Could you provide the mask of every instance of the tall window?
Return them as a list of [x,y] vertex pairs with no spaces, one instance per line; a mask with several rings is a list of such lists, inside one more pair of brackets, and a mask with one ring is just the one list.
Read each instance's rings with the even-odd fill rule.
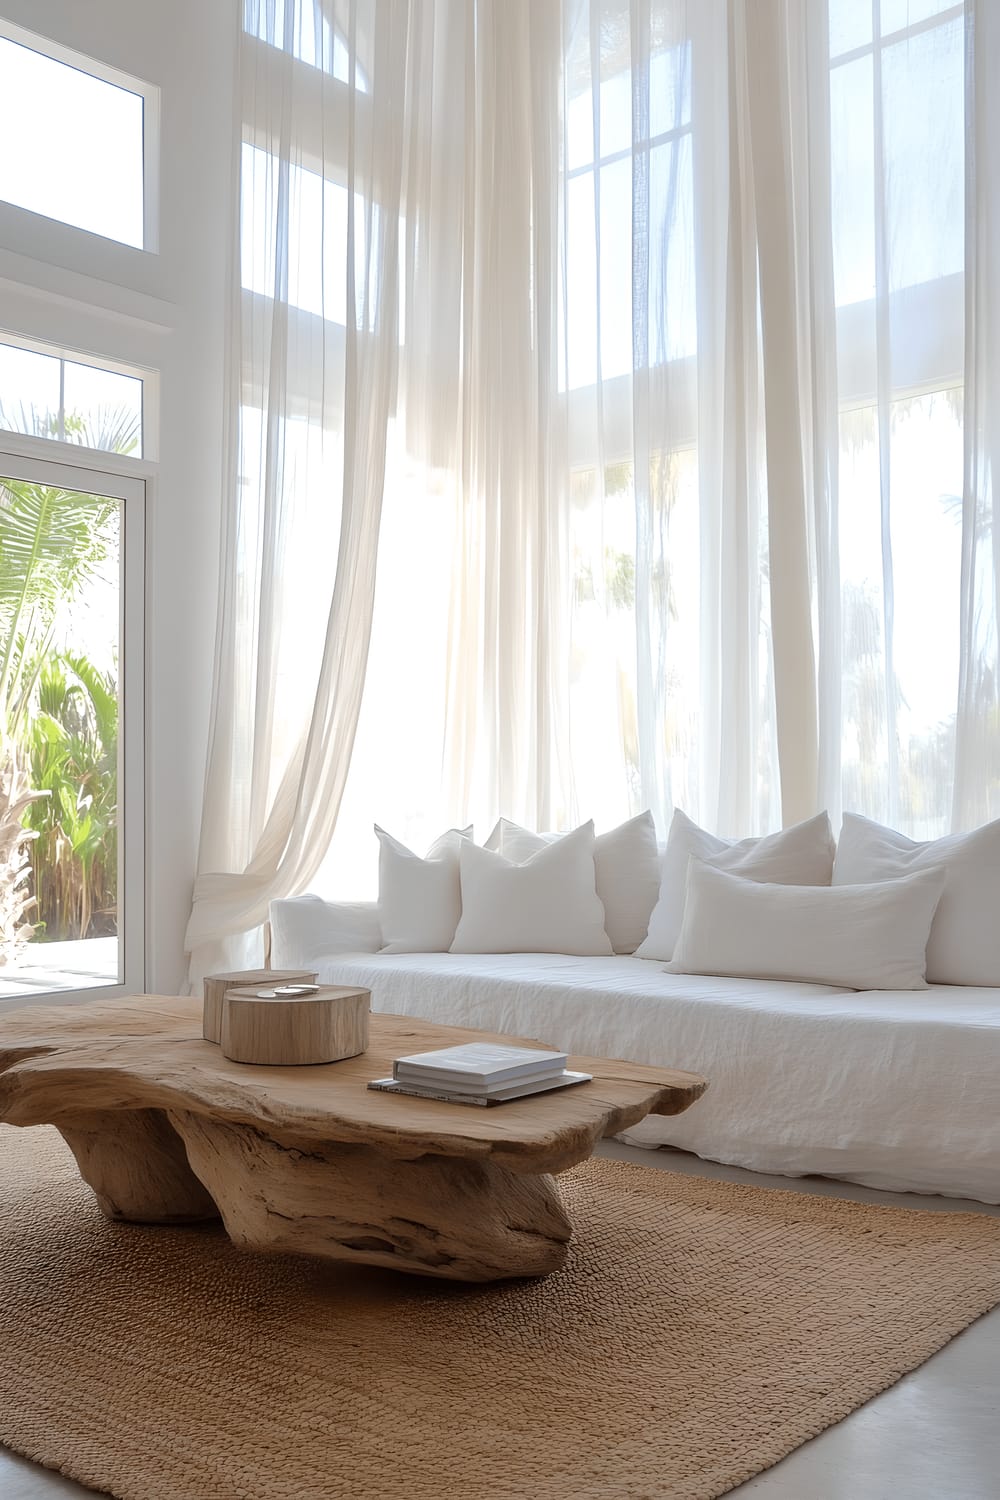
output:
[[0,452],[0,823],[7,852],[0,875],[0,999],[84,990],[107,992],[142,989],[144,910],[142,787],[142,608],[144,483],[138,475]]
[[576,803],[605,823],[647,804],[665,821],[672,798],[695,806],[699,656],[699,523],[696,404],[697,300],[692,100],[692,43],[683,6],[653,5],[646,33],[635,36],[626,6],[581,8],[583,23],[567,42],[562,143],[565,291],[561,376],[568,393],[572,580],[572,652],[569,689]]
[[8,853],[0,874],[0,1003],[66,991],[110,992],[143,989],[143,682],[144,479],[137,463],[144,445],[144,388],[156,378],[67,357],[50,346],[2,341],[0,345],[0,826]]
[[929,0],[881,0],[880,4],[830,6],[830,105],[834,271],[838,329],[840,425],[839,535],[843,622],[843,805],[908,827],[919,838],[945,832],[950,819],[959,656],[963,444],[964,82],[964,7]]
[[[663,819],[675,803],[723,828],[774,825],[780,817],[764,420],[766,403],[758,275],[753,172],[771,171],[754,128],[753,78],[742,76],[740,7],[691,6],[659,0],[644,8],[593,0],[569,10],[562,110],[564,261],[561,385],[566,389],[571,497],[569,529],[574,575],[570,696],[579,807],[608,819],[650,804]],[[839,607],[811,580],[815,615],[838,639],[818,672],[836,680],[839,723],[822,723],[824,762],[839,737],[839,787],[826,780],[825,798],[929,838],[950,826],[960,643],[959,602],[962,563],[965,100],[965,7],[936,0],[829,0],[829,37],[811,36],[829,67],[829,158],[810,160],[809,198],[828,189],[835,325],[822,336],[835,351],[840,453],[832,455],[832,552]],[[826,296],[824,257],[811,259],[803,294]],[[801,133],[789,145],[785,173],[816,149]]]

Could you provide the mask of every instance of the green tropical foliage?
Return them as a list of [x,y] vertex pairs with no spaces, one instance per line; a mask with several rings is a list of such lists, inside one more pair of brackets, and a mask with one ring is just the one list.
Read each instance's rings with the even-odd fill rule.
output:
[[[34,929],[27,915],[38,890],[32,887],[29,866],[36,864],[34,887],[45,885],[39,854],[31,858],[37,832],[35,804],[51,789],[32,784],[33,726],[43,676],[69,609],[99,572],[117,539],[118,509],[116,501],[23,480],[0,478],[0,962],[12,962]],[[51,840],[50,853],[65,860],[65,850],[75,848],[95,871],[100,865],[96,851],[91,853],[81,826],[89,809],[74,797],[71,810],[59,796],[60,816],[66,820],[63,841]],[[79,675],[75,684],[83,690],[85,683]]]
[[132,408],[106,404],[95,407],[85,416],[76,412],[65,412],[61,419],[58,413],[32,405],[0,402],[0,428],[15,433],[78,444],[93,449],[125,455],[134,455],[141,438],[140,419]]
[[[99,497],[11,479],[0,479],[0,964],[15,961],[24,942],[36,934],[50,938],[85,934],[112,925],[115,842],[117,707],[115,684],[84,660],[56,650],[69,614],[117,546],[118,504]],[[0,429],[122,454],[135,453],[140,441],[140,422],[134,410],[107,404],[84,414],[0,403]]]
[[117,522],[117,502],[102,498],[25,481],[0,478],[0,738],[19,741],[41,669],[62,612],[78,595],[106,557]]
[[44,939],[75,939],[114,930],[117,856],[117,764],[118,708],[114,675],[102,673],[84,657],[58,652],[42,662],[38,679],[37,706],[32,715],[29,734],[30,778],[32,788],[48,794],[29,805],[24,823],[37,835],[30,849],[38,920]]

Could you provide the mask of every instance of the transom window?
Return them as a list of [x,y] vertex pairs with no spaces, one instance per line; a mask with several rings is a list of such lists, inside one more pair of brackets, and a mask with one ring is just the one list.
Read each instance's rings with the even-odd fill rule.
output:
[[0,20],[0,138],[5,144],[0,156],[0,198],[16,206],[136,248],[155,249],[155,177],[158,89]]
[[47,351],[43,345],[15,343],[0,339],[0,430],[35,437],[77,444],[87,448],[138,458],[144,454],[143,409],[143,377],[68,358],[56,351]]

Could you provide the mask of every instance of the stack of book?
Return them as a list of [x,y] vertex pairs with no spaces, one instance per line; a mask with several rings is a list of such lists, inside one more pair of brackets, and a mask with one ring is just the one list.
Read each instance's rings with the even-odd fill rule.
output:
[[486,1107],[531,1095],[590,1081],[592,1075],[566,1070],[567,1054],[546,1050],[480,1043],[474,1043],[398,1058],[394,1064],[392,1077],[374,1080],[368,1084],[369,1089]]

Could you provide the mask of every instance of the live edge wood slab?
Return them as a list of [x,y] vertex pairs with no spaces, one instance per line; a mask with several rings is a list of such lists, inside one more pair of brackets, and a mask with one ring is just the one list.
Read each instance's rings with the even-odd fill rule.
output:
[[271,1067],[234,1063],[202,1036],[202,1000],[143,996],[61,1008],[30,1008],[0,1017],[0,1120],[20,1127],[51,1123],[59,1129],[107,1217],[141,1223],[189,1222],[220,1217],[233,1242],[255,1250],[299,1253],[466,1281],[545,1275],[564,1264],[571,1229],[552,1176],[591,1156],[596,1141],[632,1126],[649,1113],[676,1115],[695,1102],[708,1085],[695,1074],[578,1056],[568,1066],[594,1074],[594,1082],[485,1109],[368,1091],[367,1081],[390,1073],[396,1056],[476,1040],[519,1040],[379,1013],[371,1015],[370,1046],[363,1055],[331,1064],[306,1067]]

